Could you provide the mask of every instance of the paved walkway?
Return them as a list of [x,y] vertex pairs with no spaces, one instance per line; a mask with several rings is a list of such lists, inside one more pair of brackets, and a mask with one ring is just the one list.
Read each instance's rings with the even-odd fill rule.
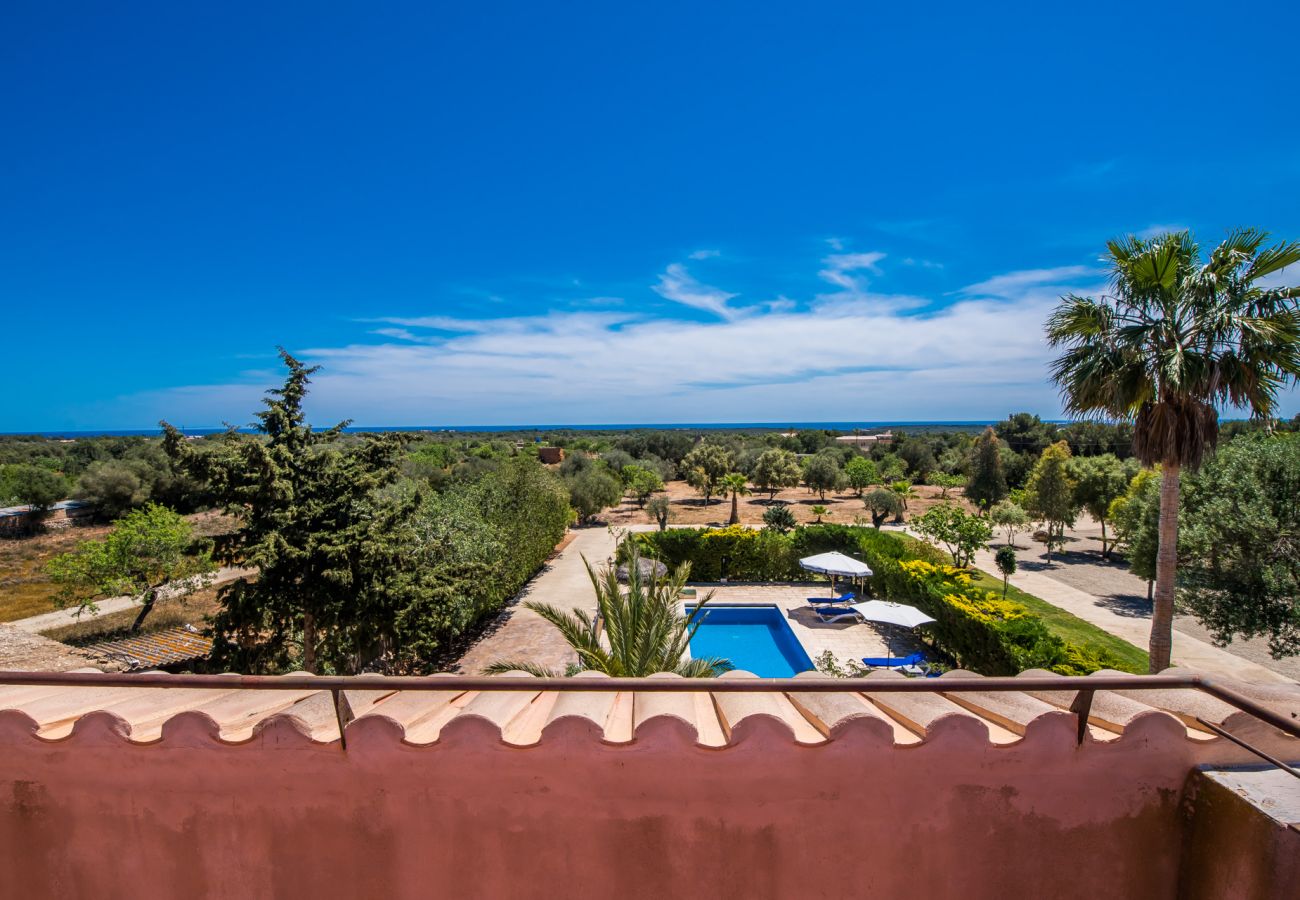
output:
[[[1009,579],[1011,584],[1141,648],[1148,647],[1152,617],[1149,612],[1135,613],[1130,609],[1122,614],[1096,596],[1065,584],[1043,572],[1020,570]],[[1172,659],[1174,665],[1252,682],[1292,682],[1286,676],[1174,629]],[[974,562],[977,568],[1001,578],[994,561],[994,553],[985,549],[976,554]]]
[[531,663],[563,672],[566,666],[577,661],[576,655],[554,627],[535,613],[520,606],[523,600],[539,601],[566,609],[595,608],[595,594],[583,562],[584,557],[594,565],[603,564],[614,555],[617,538],[602,526],[576,530],[574,539],[532,579],[518,597],[512,600],[481,639],[462,656],[454,671],[478,675],[487,664],[504,659]]
[[[72,607],[13,621],[9,624],[29,633],[36,634],[82,621],[90,621],[97,617],[140,606],[134,597],[122,596],[96,601],[97,613],[86,612],[78,615],[79,607]],[[210,586],[227,582],[248,574],[252,574],[256,570],[232,567],[223,567],[218,569]],[[168,595],[168,587],[163,587],[160,592],[160,598],[165,599]]]

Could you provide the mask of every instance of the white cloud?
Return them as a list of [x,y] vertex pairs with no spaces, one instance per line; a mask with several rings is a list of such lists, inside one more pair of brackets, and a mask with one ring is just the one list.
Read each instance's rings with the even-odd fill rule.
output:
[[651,288],[665,299],[691,307],[711,312],[723,318],[731,319],[741,315],[740,311],[728,306],[726,302],[738,295],[698,282],[680,263],[672,263],[659,277],[659,283]]
[[[678,302],[719,313],[719,320],[656,319],[589,310],[556,311],[542,316],[458,319],[443,316],[387,318],[390,341],[304,349],[296,355],[323,368],[315,377],[308,410],[316,422],[353,418],[363,425],[737,421],[977,419],[999,417],[1018,407],[1050,414],[1057,408],[1055,392],[1044,379],[1049,352],[1042,337],[1042,323],[1057,298],[1020,272],[1001,277],[1004,298],[968,297],[941,309],[901,314],[899,305],[929,303],[928,299],[869,294],[853,273],[877,271],[882,254],[849,254],[824,260],[825,272],[848,273],[849,282],[825,279],[845,290],[809,304],[783,297],[739,311],[725,306],[733,294],[696,283],[680,266],[670,266],[660,284]],[[259,382],[190,387],[124,398],[116,414],[134,421],[167,415],[190,424],[247,420],[271,378]]]
[[693,260],[704,260],[719,257],[722,253],[716,249],[700,249],[689,254],[689,258]]
[[1295,263],[1260,279],[1255,283],[1261,287],[1268,288],[1296,287],[1300,285],[1300,263]]
[[1085,266],[1075,265],[1054,268],[1023,270],[1006,273],[960,289],[957,293],[970,297],[994,297],[1009,298],[1022,295],[1029,289],[1047,286],[1077,284],[1081,279],[1094,277],[1099,274],[1098,270]]
[[882,274],[877,264],[887,255],[880,252],[865,252],[864,253],[832,254],[823,259],[824,268],[818,273],[821,278],[847,290],[858,290],[862,280],[853,274],[864,270],[876,275]]

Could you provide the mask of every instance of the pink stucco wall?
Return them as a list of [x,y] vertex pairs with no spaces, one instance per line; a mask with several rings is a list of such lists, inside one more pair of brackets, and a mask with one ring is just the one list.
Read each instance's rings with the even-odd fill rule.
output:
[[820,746],[801,746],[776,719],[756,715],[739,723],[726,749],[702,749],[692,729],[674,717],[651,718],[627,745],[604,744],[600,730],[583,718],[558,719],[533,748],[507,746],[492,722],[468,715],[449,724],[434,745],[403,744],[400,727],[381,717],[361,719],[348,728],[348,744],[311,742],[288,718],[273,719],[247,743],[222,744],[210,719],[192,712],[174,717],[154,744],[129,744],[113,716],[93,712],[64,741],[41,741],[21,715],[0,713],[0,895],[6,898],[405,897],[727,898],[878,897],[916,898],[1176,897],[1184,823],[1179,801],[1198,751],[1172,717],[1153,715],[1136,722],[1115,742],[1076,746],[1073,716],[1041,716],[1019,743],[995,747],[978,721],[955,715],[936,724],[922,744],[898,748],[878,723],[853,722]]

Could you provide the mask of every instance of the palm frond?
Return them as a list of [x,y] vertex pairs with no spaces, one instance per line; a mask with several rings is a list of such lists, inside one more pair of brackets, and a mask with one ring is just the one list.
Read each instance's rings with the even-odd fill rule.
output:
[[[690,671],[693,677],[711,677],[731,667],[727,660],[687,660],[690,642],[701,620],[700,611],[713,597],[712,592],[698,601],[696,611],[689,617],[682,614],[679,596],[689,577],[689,563],[663,576],[653,566],[648,573],[641,570],[639,548],[635,540],[628,540],[619,549],[626,559],[627,585],[620,584],[614,565],[596,567],[583,558],[596,599],[596,617],[582,609],[566,609],[547,603],[527,602],[523,605],[556,627],[578,656],[581,668],[614,676],[640,677],[660,672]],[[530,669],[511,662],[493,663],[493,673],[516,668],[542,673],[542,668]],[[598,634],[597,621],[603,626]]]
[[483,668],[482,674],[489,675],[496,675],[505,674],[516,671],[522,671],[535,677],[546,678],[562,677],[563,673],[558,672],[527,662],[502,660],[494,662]]
[[1052,362],[1051,375],[1061,390],[1066,411],[1078,415],[1103,415],[1135,421],[1135,452],[1143,461],[1174,463],[1194,468],[1214,446],[1218,431],[1216,406],[1225,404],[1249,409],[1252,415],[1270,415],[1283,388],[1300,378],[1300,289],[1258,288],[1256,280],[1300,261],[1300,243],[1261,249],[1268,234],[1254,229],[1231,232],[1204,260],[1190,232],[1171,233],[1146,240],[1131,235],[1108,242],[1111,295],[1102,299],[1065,295],[1045,326],[1049,343],[1063,352]]

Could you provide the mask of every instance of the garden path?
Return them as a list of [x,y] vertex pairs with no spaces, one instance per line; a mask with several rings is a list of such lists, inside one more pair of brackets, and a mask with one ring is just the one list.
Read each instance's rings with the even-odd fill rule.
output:
[[617,537],[605,526],[575,529],[575,538],[546,563],[542,571],[531,579],[520,594],[512,599],[485,633],[460,659],[454,670],[466,674],[480,674],[484,667],[495,661],[505,659],[527,662],[561,671],[578,658],[555,628],[535,613],[521,606],[523,600],[534,600],[567,609],[584,608],[595,609],[595,596],[583,560],[599,566],[613,557],[617,544]]

